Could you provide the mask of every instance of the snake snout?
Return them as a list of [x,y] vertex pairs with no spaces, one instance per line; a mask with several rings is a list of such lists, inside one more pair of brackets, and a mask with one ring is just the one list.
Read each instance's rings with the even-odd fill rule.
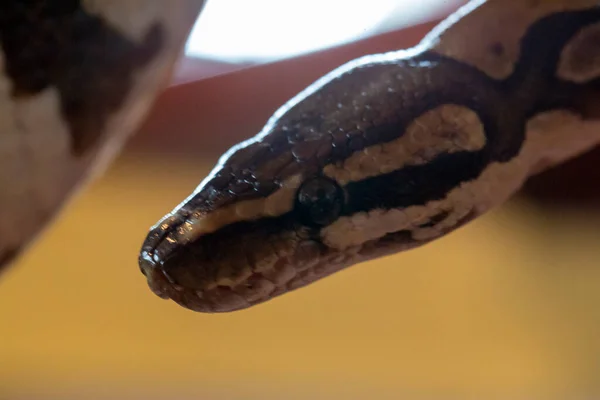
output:
[[[172,258],[161,259],[157,255],[142,251],[139,261],[139,266],[142,273],[146,276],[148,285],[154,294],[164,299],[170,299],[187,308],[201,312],[215,312],[222,311],[215,307],[215,303],[211,296],[202,295],[206,288],[206,284],[207,280],[201,279],[197,276],[198,272],[205,270],[210,269],[210,265],[192,265],[179,259],[179,252],[174,253]],[[202,268],[205,266],[209,268]]]
[[328,271],[322,267],[316,267],[322,260],[328,249],[318,241],[309,238],[309,230],[296,223],[293,214],[276,218],[269,218],[233,223],[214,232],[204,233],[193,237],[178,235],[187,220],[178,217],[167,218],[153,228],[144,242],[139,260],[139,266],[153,292],[163,298],[168,298],[185,307],[199,312],[227,312],[246,308],[312,282]]
[[[181,226],[180,219],[167,219],[153,228],[148,235],[142,247],[139,259],[139,268],[146,277],[151,290],[161,298],[170,299],[187,308],[201,312],[226,312],[248,307],[250,304],[245,295],[250,289],[261,294],[266,290],[262,282],[252,277],[252,260],[248,259],[249,248],[243,245],[237,236],[229,234],[202,234],[192,240],[177,240],[176,232]],[[240,292],[241,285],[244,290]]]

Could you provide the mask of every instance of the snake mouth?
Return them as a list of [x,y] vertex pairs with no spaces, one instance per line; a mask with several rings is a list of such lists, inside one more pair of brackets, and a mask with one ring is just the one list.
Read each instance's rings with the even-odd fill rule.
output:
[[[197,280],[198,274],[205,274],[207,270],[213,269],[221,273],[232,273],[225,263],[202,264],[195,258],[193,263],[185,255],[190,253],[189,247],[183,245],[163,260],[151,252],[142,251],[139,261],[140,269],[147,279],[150,289],[158,296],[164,299],[170,299],[182,306],[191,310],[204,313],[220,313],[241,310],[263,303],[280,295],[301,288],[350,266],[373,258],[418,246],[422,243],[412,239],[410,231],[400,231],[361,245],[340,250],[330,248],[318,241],[310,239],[299,240],[287,249],[287,255],[278,255],[272,262],[264,263],[257,269],[257,263],[247,264],[242,270],[219,279],[214,274],[207,280]],[[209,244],[207,249],[219,251]],[[202,243],[202,237],[197,242]]]
[[[211,313],[236,311],[264,302],[279,295],[306,285],[337,270],[335,260],[328,256],[329,250],[325,245],[308,237],[302,229],[274,231],[273,226],[281,226],[273,221],[241,224],[243,234],[231,235],[228,231],[202,236],[188,243],[168,243],[168,236],[164,232],[172,231],[177,220],[168,220],[174,224],[160,224],[150,232],[140,254],[139,261],[140,270],[146,277],[150,289],[159,297],[172,300],[182,306],[198,312]],[[253,235],[249,241],[247,236],[250,231]],[[239,225],[230,229],[240,229]],[[239,237],[244,237],[243,244]]]
[[294,286],[277,286],[275,282],[259,273],[252,273],[244,282],[234,286],[217,285],[203,290],[196,290],[185,288],[170,281],[161,269],[154,268],[148,271],[148,282],[151,289],[156,295],[164,299],[170,299],[184,307],[197,312],[210,313],[218,313],[236,311],[264,302],[287,291],[293,290]]
[[[331,257],[302,256],[297,253],[293,256],[278,258],[270,267],[260,271],[247,268],[245,275],[241,279],[207,283],[200,288],[196,288],[180,285],[164,266],[157,262],[148,254],[143,254],[140,259],[140,269],[147,279],[150,289],[158,296],[164,299],[170,299],[182,306],[197,312],[211,313],[228,312],[244,309],[267,301],[284,293],[300,288],[337,271],[345,266],[341,264]],[[301,247],[319,247],[324,249],[323,245],[312,242]],[[184,279],[181,272],[176,272],[177,276]],[[190,273],[189,267],[182,274]],[[304,262],[300,262],[300,258],[304,258]]]

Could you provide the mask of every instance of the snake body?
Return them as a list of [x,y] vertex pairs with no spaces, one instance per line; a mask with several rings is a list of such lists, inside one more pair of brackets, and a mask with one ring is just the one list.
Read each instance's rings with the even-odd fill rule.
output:
[[[600,143],[600,6],[593,0],[473,0],[441,23],[414,48],[362,57],[332,71],[283,105],[268,121],[260,133],[229,150],[190,196],[152,227],[141,248],[139,264],[153,292],[192,310],[203,312],[224,312],[247,308],[309,284],[357,263],[421,246],[454,231],[509,199],[530,176],[590,149]],[[74,19],[74,27],[103,26],[101,37],[131,56],[93,73],[105,83],[66,99],[61,87],[74,88],[85,69],[68,63],[73,57],[54,61],[51,80],[36,82],[30,75],[18,81],[19,68],[4,67],[13,82],[13,101],[34,101],[42,112],[62,114],[61,132],[67,132],[58,152],[38,152],[25,166],[37,165],[26,185],[45,199],[39,215],[31,215],[13,196],[1,195],[0,254],[12,255],[58,210],[78,183],[99,165],[99,154],[116,149],[139,119],[148,102],[158,90],[159,77],[165,74],[192,23],[190,16],[201,9],[203,1],[179,2],[166,13],[159,0],[134,39],[125,40],[105,23],[112,3],[117,16],[125,3],[90,1],[80,7],[98,4],[102,21]],[[99,95],[119,92],[112,85],[145,73],[146,77],[124,85],[122,97],[112,101],[91,101]],[[32,110],[15,112],[15,133],[19,124],[43,123]],[[14,177],[0,170],[3,187],[19,185]],[[7,23],[0,21],[0,39],[6,57],[9,53],[5,39]],[[44,147],[53,137],[32,138],[34,145]],[[77,42],[68,31],[67,50],[75,50]],[[10,141],[2,139],[0,150],[11,155]],[[49,169],[52,161],[60,160],[58,169]],[[150,20],[164,21],[153,28]]]
[[176,0],[176,7],[162,0],[73,0],[57,1],[35,0],[4,0],[0,5],[0,163],[0,270],[5,270],[59,214],[90,180],[101,173],[118,152],[128,137],[142,120],[153,100],[170,78],[170,72],[205,0]]

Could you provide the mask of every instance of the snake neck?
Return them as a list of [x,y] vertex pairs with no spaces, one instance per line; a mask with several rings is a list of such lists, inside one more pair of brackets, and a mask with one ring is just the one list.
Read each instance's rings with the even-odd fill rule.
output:
[[[538,142],[535,146],[537,153],[527,157],[534,164],[554,164],[579,154],[583,148],[590,148],[599,142],[596,133],[600,116],[600,56],[600,8],[597,1],[584,0],[572,1],[551,0],[540,2],[504,1],[474,1],[462,8],[425,38],[429,51],[460,64],[473,68],[490,78],[490,90],[499,94],[503,98],[493,105],[501,133],[495,145],[496,159],[507,162],[522,152],[526,138]],[[542,127],[548,131],[548,135],[537,135]],[[485,35],[475,36],[467,32],[485,32]]]

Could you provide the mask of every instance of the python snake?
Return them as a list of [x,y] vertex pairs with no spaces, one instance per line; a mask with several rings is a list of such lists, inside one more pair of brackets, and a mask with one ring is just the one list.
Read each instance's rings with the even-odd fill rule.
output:
[[[276,112],[257,135],[229,150],[190,196],[152,227],[142,246],[138,262],[153,292],[192,310],[203,312],[222,312],[243,309],[304,286],[357,263],[424,245],[443,236],[508,200],[530,176],[588,150],[600,143],[600,6],[597,0],[475,0],[465,5],[435,28],[414,48],[362,57],[334,70],[291,99]],[[75,131],[92,129],[79,104],[74,104]],[[112,103],[97,112],[130,115],[135,113]],[[60,173],[67,177],[76,167],[75,180],[84,176],[80,166],[67,163]],[[64,189],[39,180],[39,191],[64,194]],[[74,150],[86,145],[88,134],[73,135]],[[105,136],[124,138],[114,127],[107,127]],[[110,83],[122,76],[96,76]],[[186,35],[180,23],[176,43]],[[107,143],[92,142],[94,153]],[[77,99],[85,106],[88,99],[85,93]],[[146,42],[152,43],[152,31],[147,31]],[[150,50],[146,48],[141,59],[148,60]],[[2,236],[1,248],[8,248]],[[3,206],[3,219],[9,209]]]

